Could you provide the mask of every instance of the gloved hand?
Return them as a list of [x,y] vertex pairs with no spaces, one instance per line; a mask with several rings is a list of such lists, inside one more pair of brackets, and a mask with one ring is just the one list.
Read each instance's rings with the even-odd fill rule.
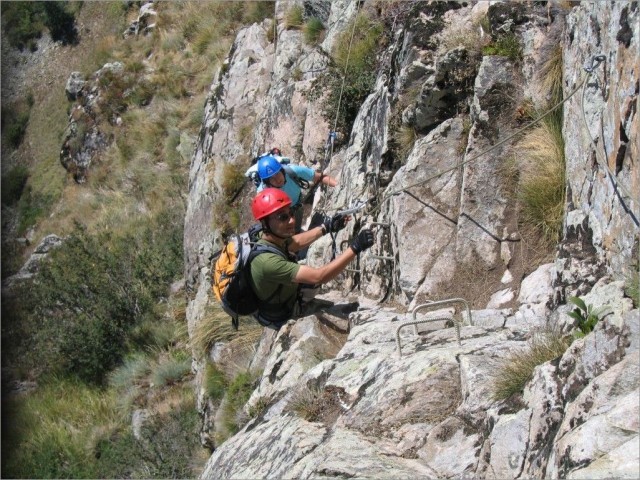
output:
[[330,233],[335,233],[345,228],[348,218],[347,216],[340,214],[336,214],[332,217],[326,216],[323,221],[324,229],[325,233],[332,232]]
[[359,232],[358,236],[354,239],[350,246],[356,255],[369,248],[373,245],[374,241],[374,237],[372,232],[368,229],[364,229]]

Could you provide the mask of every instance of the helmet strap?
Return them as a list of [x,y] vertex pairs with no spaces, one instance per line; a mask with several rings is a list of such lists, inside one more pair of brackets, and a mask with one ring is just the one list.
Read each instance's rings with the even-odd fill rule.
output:
[[278,235],[270,229],[268,219],[264,219],[262,220],[261,220],[263,231],[263,232],[268,234],[277,238],[285,241],[291,238],[292,237],[285,237]]

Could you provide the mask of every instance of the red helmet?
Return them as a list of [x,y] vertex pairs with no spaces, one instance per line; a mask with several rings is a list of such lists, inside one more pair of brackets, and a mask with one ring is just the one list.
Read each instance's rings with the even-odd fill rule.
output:
[[252,212],[255,219],[260,220],[277,211],[286,206],[288,206],[292,204],[290,197],[282,190],[274,188],[266,188],[257,194],[257,195],[252,202]]

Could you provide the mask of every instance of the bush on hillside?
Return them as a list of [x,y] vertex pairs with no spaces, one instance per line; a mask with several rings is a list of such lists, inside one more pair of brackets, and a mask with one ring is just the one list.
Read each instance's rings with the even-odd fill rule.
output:
[[48,1],[43,2],[44,18],[44,22],[50,32],[52,39],[63,44],[78,44],[78,33],[76,28],[74,14],[66,7],[69,2],[59,1]]
[[23,165],[16,165],[8,171],[6,175],[2,177],[1,192],[2,204],[9,206],[13,205],[20,199],[29,175],[28,168]]
[[1,6],[2,12],[3,26],[10,44],[14,47],[23,50],[25,47],[34,52],[37,48],[37,39],[40,38],[45,27],[49,30],[53,40],[65,44],[76,44],[78,40],[78,34],[75,25],[75,14],[81,2],[48,1],[46,2],[2,2]]
[[85,381],[101,384],[107,373],[121,361],[126,351],[128,337],[133,328],[151,314],[154,303],[166,293],[167,286],[180,271],[182,260],[182,232],[178,222],[166,215],[134,232],[130,232],[118,237],[109,232],[91,236],[80,224],[62,246],[51,252],[49,261],[45,263],[37,278],[38,288],[31,291],[29,300],[31,321],[39,324],[37,339],[41,363],[66,374],[74,375]]
[[332,128],[336,125],[336,130],[349,134],[362,103],[371,92],[375,84],[376,74],[376,58],[383,31],[383,25],[361,13],[345,30],[338,39],[332,53],[333,62],[325,72],[319,76],[310,94],[312,100],[321,97],[325,92],[329,92],[323,101],[323,116]]
[[2,105],[2,130],[7,144],[14,148],[18,148],[22,142],[29,120],[31,111],[34,101],[33,97],[30,93],[25,100],[20,100],[11,104],[6,105]]

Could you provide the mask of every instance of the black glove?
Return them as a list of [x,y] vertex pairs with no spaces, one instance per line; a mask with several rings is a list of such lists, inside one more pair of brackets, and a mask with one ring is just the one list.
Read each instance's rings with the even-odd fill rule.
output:
[[374,241],[374,237],[372,232],[368,229],[364,229],[359,232],[358,236],[354,239],[350,246],[356,255],[369,248],[373,245]]
[[336,214],[332,217],[325,216],[323,223],[324,229],[324,234],[329,232],[334,233],[338,232],[344,228],[345,228],[347,221],[347,216],[340,214]]

